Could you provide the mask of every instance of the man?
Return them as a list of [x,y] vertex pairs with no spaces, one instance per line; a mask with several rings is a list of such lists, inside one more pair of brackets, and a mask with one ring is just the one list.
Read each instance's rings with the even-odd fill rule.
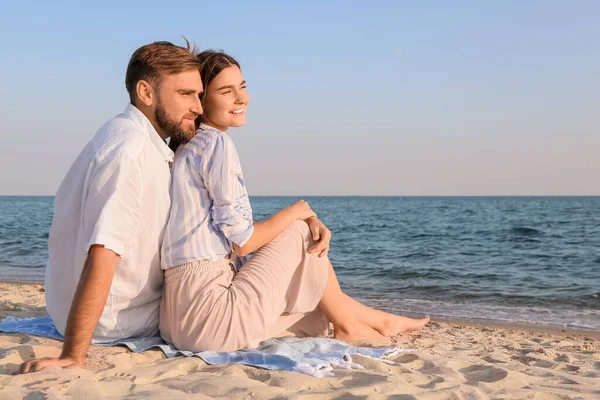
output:
[[187,49],[168,42],[156,42],[139,48],[132,56],[126,72],[126,85],[131,101],[123,113],[108,121],[85,147],[71,167],[59,188],[55,200],[54,217],[49,238],[49,258],[46,271],[46,295],[47,309],[57,328],[65,337],[60,357],[29,361],[22,364],[20,373],[34,372],[49,366],[82,366],[91,341],[107,342],[130,337],[154,335],[158,329],[158,314],[163,282],[159,252],[170,204],[169,191],[169,165],[174,155],[165,142],[168,137],[184,143],[194,137],[196,117],[202,113],[199,97],[203,90],[200,74],[201,64],[187,42]]

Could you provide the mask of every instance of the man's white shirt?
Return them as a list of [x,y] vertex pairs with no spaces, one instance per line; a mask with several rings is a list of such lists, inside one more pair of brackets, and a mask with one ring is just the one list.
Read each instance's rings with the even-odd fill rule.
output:
[[157,133],[148,119],[130,103],[123,113],[108,121],[85,147],[71,167],[61,184],[55,197],[54,216],[49,236],[49,257],[45,277],[47,310],[59,331],[64,334],[68,313],[91,245],[103,245],[121,256],[104,310],[93,336],[95,341],[110,341],[129,337],[153,335],[158,331],[159,307],[162,294],[163,273],[160,267],[160,248],[170,207],[169,187],[170,183],[169,163],[173,160],[173,153]]

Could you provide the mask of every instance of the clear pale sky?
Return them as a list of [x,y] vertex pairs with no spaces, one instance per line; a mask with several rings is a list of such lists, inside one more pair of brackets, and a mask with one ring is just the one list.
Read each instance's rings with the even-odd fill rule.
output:
[[122,111],[128,100],[123,81],[129,56],[138,46],[161,39],[181,44],[183,34],[203,48],[223,49],[240,60],[251,98],[246,127],[229,131],[238,148],[250,195],[600,195],[600,1],[368,1],[306,2],[102,1],[91,5],[75,2],[19,1],[3,4],[0,14],[0,138],[0,195],[53,195],[66,171],[84,145],[106,120]]

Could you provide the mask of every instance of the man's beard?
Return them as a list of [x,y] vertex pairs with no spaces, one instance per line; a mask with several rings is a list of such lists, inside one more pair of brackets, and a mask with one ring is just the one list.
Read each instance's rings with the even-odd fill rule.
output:
[[181,122],[177,123],[168,113],[167,111],[159,101],[155,113],[155,117],[158,127],[168,136],[179,143],[186,143],[190,141],[193,137],[195,133],[195,128],[190,128],[188,133],[183,127]]

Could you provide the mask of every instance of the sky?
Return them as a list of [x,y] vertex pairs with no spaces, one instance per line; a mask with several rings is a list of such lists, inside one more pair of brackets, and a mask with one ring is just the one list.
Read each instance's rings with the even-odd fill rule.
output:
[[54,195],[66,171],[103,122],[123,111],[129,100],[123,82],[128,61],[135,48],[160,39],[183,45],[182,34],[202,48],[223,49],[240,61],[251,99],[245,127],[229,130],[238,149],[249,195],[389,195],[412,196],[528,195],[600,195],[600,2],[595,0],[418,1],[345,1],[259,2],[151,1],[53,2],[21,0],[2,5],[0,16],[0,117],[0,195]]

